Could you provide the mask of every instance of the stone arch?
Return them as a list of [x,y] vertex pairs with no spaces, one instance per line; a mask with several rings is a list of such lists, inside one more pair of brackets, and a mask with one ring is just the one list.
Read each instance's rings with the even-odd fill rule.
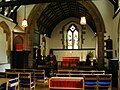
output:
[[0,23],[0,27],[2,27],[4,31],[3,33],[6,33],[6,40],[8,43],[8,48],[6,52],[7,52],[8,63],[9,61],[10,63],[10,59],[11,47],[11,32],[9,26],[3,21],[1,22]]
[[88,10],[91,15],[92,16],[95,23],[97,32],[96,33],[96,54],[97,52],[96,56],[98,60],[98,67],[101,69],[105,68],[104,67],[104,34],[106,31],[105,32],[105,27],[103,19],[100,13],[97,8],[93,3],[88,1],[87,3],[87,0],[84,4],[84,5]]
[[[26,28],[27,33],[30,34],[28,35],[27,39],[30,39],[26,41],[30,41],[28,42],[29,44],[28,48],[29,46],[31,50],[32,43],[32,39],[33,38],[29,37],[29,35],[31,36],[33,33],[34,29],[38,29],[37,26],[37,21],[39,17],[42,12],[46,7],[48,4],[49,3],[45,3],[41,4],[36,4],[31,11],[28,17],[28,23],[29,27]],[[34,18],[34,19],[33,20],[33,18]]]
[[16,45],[21,45],[22,45],[22,46],[20,46],[21,48],[19,49],[23,50],[23,46],[23,42],[24,44],[23,40],[24,41],[22,36],[20,35],[18,35],[14,37],[13,42],[13,50],[17,50]]
[[[31,52],[29,56],[29,63],[32,64],[33,64],[33,56],[32,58],[33,52],[33,43],[32,45],[33,40],[31,36],[33,35],[34,29],[39,29],[37,27],[37,23],[36,23],[40,15],[45,8],[48,4],[49,3],[44,3],[40,4],[36,4],[31,11],[29,15],[27,21],[28,19],[28,23],[29,27],[26,28],[27,38],[26,36],[26,41],[28,41],[26,45],[26,47],[28,47]],[[31,64],[30,66],[32,66]],[[33,18],[34,18],[34,19],[33,20]]]
[[[93,19],[95,23],[97,32],[96,31],[97,35],[96,33],[97,37],[97,41],[96,39],[97,43],[96,47],[97,55],[99,69],[100,68],[102,69],[104,66],[104,37],[105,29],[104,22],[100,13],[97,8],[92,2],[93,1],[86,1],[84,4],[84,6],[89,12],[93,18]],[[31,30],[27,32],[29,33],[28,38],[30,40],[26,40],[31,42],[29,42],[29,47],[30,47],[32,51],[32,37],[29,37],[32,35],[33,31],[33,30],[37,25],[37,23],[36,23],[39,17],[42,12],[46,7],[49,3],[44,3],[40,4],[36,4],[32,10],[28,18],[29,26],[27,29],[27,30]],[[81,1],[80,3],[82,4]]]

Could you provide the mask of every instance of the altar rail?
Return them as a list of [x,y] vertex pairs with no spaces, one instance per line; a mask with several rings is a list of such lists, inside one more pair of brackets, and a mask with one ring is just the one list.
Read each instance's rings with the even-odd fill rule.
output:
[[88,71],[84,70],[67,70],[61,69],[60,71],[59,69],[57,74],[63,74],[61,73],[70,74],[70,73],[73,74],[105,74],[105,73],[104,69],[103,71],[93,70]]

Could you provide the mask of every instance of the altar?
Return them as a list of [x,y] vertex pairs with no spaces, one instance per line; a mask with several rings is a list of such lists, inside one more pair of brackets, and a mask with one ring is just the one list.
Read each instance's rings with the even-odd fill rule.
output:
[[[95,48],[91,48],[87,49],[53,49],[54,55],[56,55],[56,56],[58,63],[58,67],[61,68],[70,68],[68,69],[72,68],[72,69],[76,67],[76,63],[81,62],[85,62],[86,60],[86,58],[87,54],[91,52],[93,54],[93,58],[97,58],[95,57],[96,55]],[[91,59],[91,63],[93,60],[94,59]]]
[[79,57],[63,57],[62,61],[61,65],[62,63],[62,68],[75,68],[77,64],[79,61]]

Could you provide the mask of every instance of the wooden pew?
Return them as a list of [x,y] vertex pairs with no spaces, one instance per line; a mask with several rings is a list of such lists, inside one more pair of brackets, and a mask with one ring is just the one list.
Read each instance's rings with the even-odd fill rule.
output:
[[57,73],[59,74],[56,74],[56,77],[70,77],[70,74],[69,73],[67,74],[62,73],[64,74]]
[[85,89],[91,89],[89,88],[97,90],[97,79],[98,81],[97,75],[93,74],[84,74],[83,76],[84,80],[85,84],[84,82]]
[[67,70],[61,69],[63,70],[58,70],[57,74],[58,73],[63,74],[68,74],[72,71],[71,70]]

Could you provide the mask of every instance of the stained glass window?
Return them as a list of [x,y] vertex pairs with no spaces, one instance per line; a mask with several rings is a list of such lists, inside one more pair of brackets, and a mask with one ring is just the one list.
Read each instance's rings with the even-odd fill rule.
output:
[[75,25],[70,25],[70,26],[67,33],[67,48],[70,49],[78,49],[78,31]]

